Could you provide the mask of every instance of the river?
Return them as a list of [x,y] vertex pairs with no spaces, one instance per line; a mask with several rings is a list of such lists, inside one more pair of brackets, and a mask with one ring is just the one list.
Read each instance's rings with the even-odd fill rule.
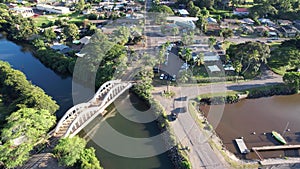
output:
[[[37,59],[33,55],[28,46],[14,43],[2,37],[0,40],[0,60],[6,61],[10,63],[12,67],[21,71],[26,75],[27,79],[31,81],[34,84],[40,87],[58,103],[60,107],[56,114],[59,120],[67,110],[73,105],[72,94],[72,78],[68,77],[60,76],[50,69],[46,67]],[[110,115],[101,120],[98,117],[94,122],[94,126],[91,125],[87,126],[95,130],[91,130],[93,135],[85,135],[82,131],[81,135],[88,140],[88,146],[93,146],[96,150],[96,154],[102,165],[107,169],[131,169],[135,168],[146,169],[172,169],[173,166],[167,154],[167,153],[147,158],[128,158],[119,156],[108,152],[101,148],[98,143],[93,137],[97,136],[101,137],[99,122],[103,120],[112,126],[115,130],[122,131],[131,136],[146,137],[150,137],[159,133],[157,125],[155,122],[147,123],[138,123],[132,122],[124,118],[113,106],[109,106]],[[145,104],[136,97],[132,95],[125,95],[124,99],[132,100],[139,105],[140,108],[147,108]],[[116,144],[122,144],[121,141]],[[151,148],[156,149],[156,146]],[[89,129],[85,129],[86,132]]]
[[[300,94],[295,94],[297,95],[265,97],[257,99],[246,99],[234,104],[227,104],[225,107],[222,118],[216,129],[217,133],[222,140],[227,149],[239,157],[245,159],[258,159],[255,153],[252,152],[246,155],[241,155],[234,141],[233,140],[242,136],[248,148],[254,147],[274,145],[280,145],[280,143],[271,136],[271,131],[274,130],[283,135],[288,144],[300,144]],[[300,157],[300,151],[296,150],[287,150],[285,151],[265,151],[260,153],[264,158],[289,157]],[[202,106],[201,109],[208,113],[209,106]]]

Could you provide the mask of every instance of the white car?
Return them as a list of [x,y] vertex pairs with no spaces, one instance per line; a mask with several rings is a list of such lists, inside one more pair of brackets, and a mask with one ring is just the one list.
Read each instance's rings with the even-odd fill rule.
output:
[[161,80],[163,80],[165,76],[164,74],[161,74],[159,78]]

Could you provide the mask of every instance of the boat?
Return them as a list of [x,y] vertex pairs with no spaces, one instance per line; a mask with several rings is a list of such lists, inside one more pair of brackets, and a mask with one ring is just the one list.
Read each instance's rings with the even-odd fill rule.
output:
[[282,135],[275,131],[272,131],[272,136],[278,141],[283,144],[284,144],[288,143],[286,141],[282,136]]

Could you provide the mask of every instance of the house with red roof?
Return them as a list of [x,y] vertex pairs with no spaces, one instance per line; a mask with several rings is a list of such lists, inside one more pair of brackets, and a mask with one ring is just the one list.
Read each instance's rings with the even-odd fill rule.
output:
[[249,15],[249,13],[248,8],[235,8],[235,10],[233,12],[234,15],[239,15],[240,16],[245,15]]

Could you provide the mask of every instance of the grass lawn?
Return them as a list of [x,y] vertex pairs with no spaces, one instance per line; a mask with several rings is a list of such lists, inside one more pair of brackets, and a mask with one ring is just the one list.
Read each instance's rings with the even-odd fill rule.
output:
[[81,14],[78,12],[73,12],[73,13],[61,15],[57,17],[61,18],[68,17],[72,19],[68,20],[69,23],[79,22],[83,22],[86,17],[85,15]]
[[33,19],[35,22],[36,26],[40,27],[44,22],[46,25],[49,24],[51,22],[53,22],[58,19],[62,19],[65,18],[67,19],[69,23],[82,22],[83,22],[84,19],[86,19],[86,16],[81,14],[77,12],[74,12],[74,13],[59,15],[55,14],[49,15],[41,15]]
[[39,27],[41,27],[44,22],[46,25],[50,23],[51,21],[53,22],[57,19],[57,15],[41,15],[32,19],[35,21],[35,25]]

